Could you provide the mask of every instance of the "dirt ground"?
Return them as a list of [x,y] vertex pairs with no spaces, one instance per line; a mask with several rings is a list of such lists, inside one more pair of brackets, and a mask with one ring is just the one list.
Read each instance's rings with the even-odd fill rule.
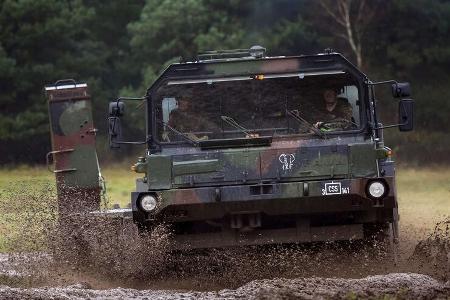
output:
[[23,289],[0,286],[0,296],[6,298],[29,299],[245,299],[249,298],[254,299],[356,299],[360,298],[383,299],[397,298],[402,299],[448,299],[450,286],[442,284],[428,276],[419,274],[394,273],[392,274],[371,276],[361,279],[320,278],[321,277],[289,279],[255,280],[236,289],[225,289],[217,291],[208,291],[204,292],[167,290],[144,290],[117,288],[102,290],[94,290],[87,284],[78,284],[62,287],[48,287]]
[[[135,235],[131,227],[113,231],[109,219],[83,227],[83,233],[73,231],[73,236],[81,237],[84,242],[74,245],[72,238],[67,239],[68,232],[60,229],[62,236],[55,237],[54,244],[62,248],[45,252],[4,254],[0,256],[0,298],[17,299],[234,299],[242,298],[273,299],[450,299],[450,256],[449,221],[439,222],[431,235],[419,242],[403,238],[397,264],[383,251],[357,243],[337,243],[305,245],[250,247],[235,249],[181,252],[181,253],[167,252],[167,234],[164,228],[157,229],[148,240]],[[414,250],[410,253],[411,243],[415,243]]]
[[[0,193],[0,200],[7,199],[11,201],[0,201],[0,211],[2,216],[0,245],[5,249],[15,250],[0,255],[0,299],[236,299],[240,298],[269,299],[450,299],[450,220],[446,214],[449,203],[445,201],[434,207],[423,205],[418,211],[417,206],[408,206],[406,201],[417,201],[412,198],[401,198],[400,240],[396,264],[391,254],[383,252],[381,246],[369,247],[358,242],[344,243],[328,243],[301,245],[248,247],[236,249],[178,252],[170,252],[169,234],[165,228],[158,228],[148,237],[139,237],[132,226],[119,226],[109,219],[98,219],[93,222],[79,218],[69,227],[57,225],[54,218],[55,203],[54,190],[45,188],[31,192],[12,187],[10,192]],[[450,189],[439,190],[444,200],[450,195]]]

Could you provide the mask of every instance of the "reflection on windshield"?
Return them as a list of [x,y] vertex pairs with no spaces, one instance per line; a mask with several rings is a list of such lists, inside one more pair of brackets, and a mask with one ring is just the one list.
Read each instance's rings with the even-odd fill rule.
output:
[[[160,86],[156,93],[156,116],[161,122],[157,122],[159,139],[164,142],[175,142],[184,138],[167,127],[173,128],[193,140],[198,141],[204,140],[243,137],[243,132],[247,136],[276,136],[296,134],[305,134],[351,130],[359,127],[360,119],[359,95],[356,81],[347,74],[336,74],[301,78],[297,77],[285,78],[273,78],[260,80],[254,79],[236,81],[202,82]],[[293,110],[307,122],[300,122],[291,114]]]

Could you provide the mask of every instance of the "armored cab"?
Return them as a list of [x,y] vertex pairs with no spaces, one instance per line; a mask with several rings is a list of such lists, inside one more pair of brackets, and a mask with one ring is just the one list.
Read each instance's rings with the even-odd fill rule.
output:
[[[383,126],[378,122],[374,85],[391,84],[394,97],[409,97],[409,84],[392,81],[373,82],[339,53],[329,51],[320,54],[285,57],[267,57],[263,47],[253,47],[249,50],[229,51],[213,51],[199,56],[191,62],[183,62],[170,65],[151,86],[144,97],[146,116],[146,151],[132,168],[143,175],[136,183],[136,190],[131,193],[132,217],[142,231],[148,230],[160,223],[168,224],[173,230],[176,244],[178,248],[219,247],[260,244],[364,239],[376,231],[385,232],[389,227],[393,237],[397,237],[398,210],[396,194],[394,165],[389,148],[384,146],[382,134]],[[122,135],[120,126],[126,102],[135,98],[120,98],[110,104],[109,130],[111,146],[116,147],[123,143],[128,143]],[[412,129],[412,99],[402,99],[399,103],[399,124],[394,125],[405,131]]]

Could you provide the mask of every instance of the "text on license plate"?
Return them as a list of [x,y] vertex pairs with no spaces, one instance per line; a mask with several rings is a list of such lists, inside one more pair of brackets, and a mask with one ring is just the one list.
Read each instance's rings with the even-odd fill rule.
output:
[[325,183],[323,186],[322,191],[322,195],[332,195],[345,194],[349,194],[350,190],[350,188],[348,187],[344,187],[341,182],[331,182],[329,183]]

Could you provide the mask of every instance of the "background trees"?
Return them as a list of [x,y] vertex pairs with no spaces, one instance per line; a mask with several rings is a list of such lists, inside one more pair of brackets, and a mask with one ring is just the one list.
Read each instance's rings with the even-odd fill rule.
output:
[[[42,90],[43,86],[62,78],[72,78],[88,82],[94,102],[96,124],[104,134],[107,102],[120,94],[141,95],[166,65],[180,57],[191,58],[199,51],[216,49],[247,48],[255,44],[261,44],[268,48],[269,54],[280,55],[317,53],[328,47],[342,52],[375,80],[395,78],[411,81],[416,102],[416,132],[400,135],[394,130],[385,132],[403,158],[413,161],[424,161],[429,158],[450,160],[446,154],[450,148],[449,130],[447,126],[450,109],[450,71],[450,2],[441,0],[376,0],[341,0],[337,1],[287,0],[260,1],[254,0],[191,0],[181,1],[167,0],[111,1],[77,0],[0,0],[0,162],[40,162],[50,147],[46,103]],[[384,122],[394,122],[395,103],[380,93]]]

